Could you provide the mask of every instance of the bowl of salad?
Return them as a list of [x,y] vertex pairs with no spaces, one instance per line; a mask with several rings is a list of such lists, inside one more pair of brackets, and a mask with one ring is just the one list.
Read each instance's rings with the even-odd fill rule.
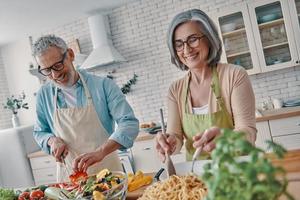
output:
[[109,171],[108,169],[104,169],[96,175],[88,177],[88,179],[80,182],[80,186],[74,190],[66,194],[70,199],[93,200],[125,200],[127,191],[128,185],[127,175],[123,172],[119,171]]

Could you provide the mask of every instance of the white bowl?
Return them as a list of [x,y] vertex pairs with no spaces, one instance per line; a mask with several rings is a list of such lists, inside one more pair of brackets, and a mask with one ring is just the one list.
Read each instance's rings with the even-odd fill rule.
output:
[[229,24],[225,24],[221,26],[222,33],[223,32],[228,32],[232,31],[236,29],[236,24],[234,23],[227,23]]

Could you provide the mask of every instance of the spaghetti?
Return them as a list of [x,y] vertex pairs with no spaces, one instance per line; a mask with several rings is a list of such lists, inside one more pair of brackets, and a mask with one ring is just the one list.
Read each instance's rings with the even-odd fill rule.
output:
[[187,175],[189,176],[178,176],[174,175],[165,181],[157,182],[147,188],[144,193],[142,197],[139,198],[139,200],[155,200],[159,199],[168,200],[196,200],[194,199],[200,200],[204,199],[207,193],[207,189],[202,181],[200,180],[195,176]]

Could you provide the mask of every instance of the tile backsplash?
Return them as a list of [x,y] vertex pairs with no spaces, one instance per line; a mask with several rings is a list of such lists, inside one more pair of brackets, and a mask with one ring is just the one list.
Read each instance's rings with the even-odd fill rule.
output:
[[6,77],[2,55],[0,49],[0,92],[1,90],[0,95],[0,130],[8,128],[12,126],[11,118],[11,114],[10,110],[4,109],[3,106],[6,102],[7,97],[9,96],[8,83]]
[[[116,72],[113,75],[117,83],[120,87],[128,81],[135,73],[139,76],[136,85],[132,85],[132,90],[127,96],[127,98],[141,122],[148,121],[159,121],[159,108],[163,108],[166,112],[166,97],[169,85],[175,80],[181,77],[185,74],[170,63],[170,58],[166,42],[166,34],[169,23],[173,16],[179,12],[185,10],[192,8],[200,8],[208,13],[216,12],[221,9],[237,3],[244,2],[242,0],[156,0],[140,0],[112,10],[109,16],[109,21],[111,29],[113,44],[117,49],[127,60],[127,62],[111,66],[98,68],[92,72],[104,76],[115,68]],[[256,102],[258,106],[269,97],[274,98],[278,98],[283,100],[300,98],[300,66],[250,76],[253,87],[256,97]],[[92,45],[87,21],[87,17],[34,36],[34,39],[42,34],[53,33],[69,41],[78,38],[82,54],[88,54],[92,49]],[[1,78],[0,87],[1,89],[6,87],[4,79]],[[0,58],[0,70],[3,71]],[[250,3],[251,0],[243,0]],[[0,117],[0,125],[3,123]]]

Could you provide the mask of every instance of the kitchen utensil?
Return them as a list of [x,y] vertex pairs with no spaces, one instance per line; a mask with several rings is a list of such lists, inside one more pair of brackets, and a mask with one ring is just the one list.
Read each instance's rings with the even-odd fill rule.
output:
[[204,146],[199,146],[201,147],[197,148],[193,155],[192,160],[191,174],[192,173],[194,173],[194,166],[196,158],[201,154],[203,147]]
[[[177,173],[176,172],[174,165],[168,152],[165,152],[166,158],[165,162],[167,171],[168,177]],[[160,112],[161,124],[162,128],[162,132],[165,138],[166,139],[167,139],[166,134],[164,119],[163,114],[163,110],[161,107]]]
[[62,155],[61,157],[62,163],[64,166],[65,172],[66,172],[68,176],[72,174],[72,173],[68,168],[65,161],[65,157]]

